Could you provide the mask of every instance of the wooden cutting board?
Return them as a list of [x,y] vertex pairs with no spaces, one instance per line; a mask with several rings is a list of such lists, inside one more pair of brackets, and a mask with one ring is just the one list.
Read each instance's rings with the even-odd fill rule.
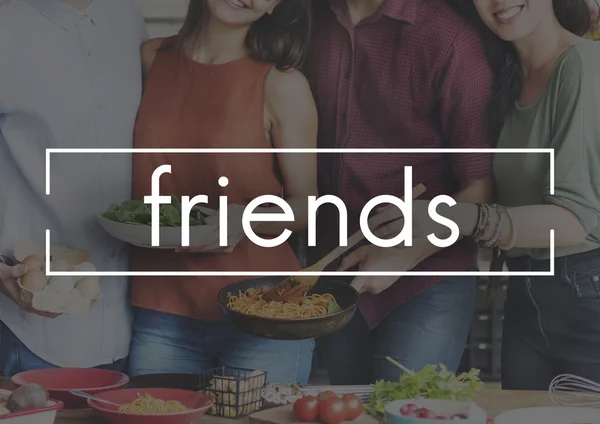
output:
[[[249,424],[305,424],[297,419],[293,411],[293,405],[286,405],[283,406],[258,412],[250,416]],[[362,416],[353,421],[346,423],[359,424],[378,424],[377,420],[365,414],[362,415]]]

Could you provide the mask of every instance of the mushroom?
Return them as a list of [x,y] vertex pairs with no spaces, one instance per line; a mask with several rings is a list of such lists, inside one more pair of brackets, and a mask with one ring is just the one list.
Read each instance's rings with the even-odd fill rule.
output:
[[22,277],[21,281],[21,285],[26,289],[30,291],[35,293],[40,292],[46,287],[47,283],[46,275],[43,271],[34,269],[34,270],[29,271]]
[[97,299],[100,295],[100,286],[97,278],[93,277],[85,277],[79,281],[76,286],[79,291],[84,298],[89,299]]
[[44,260],[40,257],[36,255],[30,255],[25,258],[22,263],[28,267],[26,268],[30,271],[33,270],[37,270],[42,271],[44,267]]
[[75,267],[77,271],[82,272],[95,272],[96,270],[96,268],[92,263],[88,262],[82,262]]
[[46,407],[48,402],[48,393],[46,389],[40,385],[33,383],[28,383],[15,390],[9,397],[6,403],[6,408],[13,412],[17,412],[42,408]]
[[56,262],[51,264],[51,271],[55,272],[68,271],[72,271],[73,269],[72,265],[67,262],[68,261],[62,260],[57,260]]
[[62,294],[66,294],[71,292],[75,287],[76,282],[74,278],[69,276],[55,276],[50,279],[49,285],[53,288],[58,292]]

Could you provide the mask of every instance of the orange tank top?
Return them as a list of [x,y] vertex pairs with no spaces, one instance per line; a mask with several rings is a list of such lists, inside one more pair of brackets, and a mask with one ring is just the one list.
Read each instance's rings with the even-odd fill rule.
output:
[[[272,65],[246,57],[225,64],[213,65],[201,64],[173,50],[159,50],[149,72],[135,128],[134,148],[272,148],[264,130],[265,80]],[[151,175],[158,166],[170,163],[173,173],[161,175],[160,181],[160,195],[191,196],[208,194],[210,208],[218,209],[219,196],[227,195],[229,204],[246,204],[260,195],[282,195],[283,185],[274,154],[178,154],[135,154],[133,160],[133,197],[138,200],[151,193]],[[171,250],[132,248],[131,265],[133,271],[279,271],[300,270],[300,265],[288,243],[275,248],[261,248],[245,238],[231,253],[177,253]],[[223,316],[217,301],[217,294],[225,286],[243,278],[239,277],[136,277],[132,278],[132,302],[133,306],[206,320],[222,320]],[[227,188],[219,187],[218,180],[222,175],[230,179]]]

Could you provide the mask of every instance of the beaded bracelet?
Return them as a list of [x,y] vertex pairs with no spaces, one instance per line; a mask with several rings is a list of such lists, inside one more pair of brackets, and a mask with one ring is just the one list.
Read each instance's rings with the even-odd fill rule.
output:
[[[507,209],[496,204],[492,205],[484,205],[478,204],[479,213],[476,227],[471,237],[477,243],[483,248],[495,248],[502,244],[503,236],[505,233],[507,225],[513,227],[511,218],[508,213]],[[508,250],[514,247],[517,235],[513,228],[511,240],[508,245],[501,250]]]
[[489,248],[497,247],[498,242],[502,239],[503,229],[504,216],[503,209],[495,204],[491,207],[495,209],[497,217],[494,228],[493,232],[490,238],[488,238],[484,245]]
[[514,221],[512,218],[511,214],[507,209],[506,211],[507,221],[511,231],[511,238],[508,244],[505,246],[500,245],[499,248],[503,250],[510,250],[514,248],[516,244],[516,240],[518,236],[518,230],[516,226],[514,225]]
[[484,247],[490,247],[489,242],[493,240],[496,236],[498,229],[499,221],[499,217],[495,210],[496,209],[492,210],[493,208],[486,204],[486,208],[488,208],[488,216],[489,218],[487,227],[480,243]]
[[472,237],[475,242],[479,242],[483,237],[484,232],[488,225],[489,214],[488,210],[487,205],[478,204],[478,213],[479,211],[478,217],[477,226],[472,236]]
[[494,234],[495,221],[496,215],[492,213],[490,205],[482,205],[482,209],[485,219],[481,226],[479,235],[474,239],[483,247],[485,247],[485,242],[490,240],[493,238]]
[[477,219],[472,231],[470,235],[474,239],[478,234],[482,221],[482,215],[481,208],[482,210],[482,205],[478,203],[476,203],[477,209]]

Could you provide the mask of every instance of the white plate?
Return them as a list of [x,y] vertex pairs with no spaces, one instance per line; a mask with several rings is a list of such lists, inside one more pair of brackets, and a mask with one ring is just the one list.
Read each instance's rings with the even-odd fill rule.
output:
[[538,408],[527,408],[510,411],[502,414],[495,418],[495,424],[593,424],[600,424],[600,409],[586,408],[550,407],[540,407]]
[[[389,403],[385,406],[386,418],[388,424],[414,424],[455,423],[457,422],[465,424],[486,424],[487,418],[487,413],[481,408],[473,402],[463,402],[444,400],[419,398],[419,399],[396,400]],[[463,414],[469,417],[467,419],[458,421],[449,419],[445,420],[416,418],[406,417],[400,414],[400,409],[407,404],[415,404],[419,408],[426,408],[440,415],[447,417],[451,417],[458,414]]]
[[[22,413],[16,414],[0,415],[0,424],[53,424],[55,420],[59,407],[57,403],[53,400],[48,400],[47,407],[42,409],[38,409],[29,411],[23,411]],[[0,389],[0,396],[8,398],[12,392],[4,389]],[[47,410],[52,407],[54,409]]]
[[[98,221],[104,230],[113,237],[120,240],[135,246],[156,249],[176,249],[181,247],[181,227],[160,227],[160,246],[152,246],[152,227],[145,225],[135,225],[122,223],[110,220],[102,216],[102,214],[97,214]],[[198,226],[190,226],[190,244],[191,246],[204,241],[209,237],[211,238],[218,237],[219,225],[200,225]],[[198,208],[203,212],[213,214],[215,210],[204,208]]]

